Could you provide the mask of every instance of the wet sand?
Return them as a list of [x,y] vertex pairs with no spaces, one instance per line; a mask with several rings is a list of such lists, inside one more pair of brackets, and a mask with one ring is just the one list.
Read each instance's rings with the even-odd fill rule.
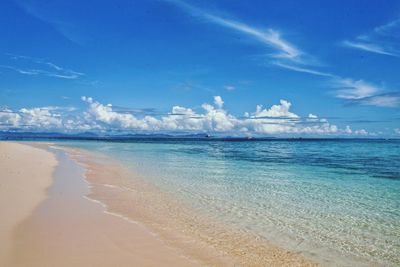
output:
[[[53,149],[59,163],[54,172],[54,181],[51,176],[57,162],[55,157],[50,153],[44,150],[25,145],[5,143],[0,143],[2,158],[1,172],[2,188],[7,187],[8,195],[1,194],[2,199],[1,213],[6,214],[5,219],[14,214],[19,215],[12,221],[8,220],[7,226],[2,219],[1,227],[2,231],[0,245],[8,247],[7,255],[3,256],[0,266],[154,266],[200,266],[196,262],[180,255],[173,249],[167,246],[143,226],[106,213],[102,205],[89,200],[83,197],[89,192],[88,184],[81,178],[85,171],[64,154]],[[31,205],[23,210],[13,203],[22,203],[19,198],[25,198]],[[18,174],[19,183],[12,188],[9,180],[15,180],[14,172]],[[33,192],[28,200],[28,189]],[[41,172],[37,169],[42,165]],[[40,179],[32,180],[33,176]],[[50,185],[48,190],[46,195],[46,188]]]

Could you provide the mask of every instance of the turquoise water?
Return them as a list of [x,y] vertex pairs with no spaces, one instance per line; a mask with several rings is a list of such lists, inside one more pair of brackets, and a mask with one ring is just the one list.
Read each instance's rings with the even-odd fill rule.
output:
[[118,159],[164,190],[173,194],[199,212],[206,213],[226,223],[232,224],[288,248],[303,251],[325,262],[340,265],[368,262],[385,266],[400,266],[400,141],[343,140],[335,141],[279,141],[256,142],[186,141],[113,143],[109,142],[73,142],[64,144],[104,153]]

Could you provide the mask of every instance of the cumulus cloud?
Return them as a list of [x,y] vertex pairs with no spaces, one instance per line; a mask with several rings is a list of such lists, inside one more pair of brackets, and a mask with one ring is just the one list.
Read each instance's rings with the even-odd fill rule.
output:
[[221,96],[215,96],[213,104],[205,103],[201,105],[201,109],[197,110],[177,105],[173,106],[169,112],[161,116],[145,115],[140,117],[135,114],[117,111],[112,104],[102,104],[91,97],[83,96],[82,100],[88,107],[82,111],[70,108],[51,107],[31,108],[23,108],[16,111],[6,108],[0,109],[0,130],[14,129],[27,130],[76,132],[83,131],[110,131],[114,130],[130,132],[186,132],[243,135],[269,135],[292,134],[296,135],[319,134],[337,135],[356,134],[363,134],[362,130],[354,131],[348,127],[341,129],[327,120],[311,113],[307,116],[303,117],[291,111],[292,104],[286,100],[282,100],[277,104],[265,108],[261,105],[257,105],[254,112],[248,112],[242,117],[238,117],[231,114],[224,108],[224,102]]
[[364,129],[353,130],[350,126],[341,128],[316,115],[311,113],[303,117],[291,111],[292,104],[286,100],[282,100],[277,104],[265,108],[261,105],[257,105],[254,112],[248,112],[242,117],[238,117],[231,114],[224,108],[224,102],[221,96],[215,96],[212,104],[204,103],[199,110],[177,105],[173,106],[169,112],[163,115],[143,115],[139,117],[136,114],[121,112],[114,108],[112,104],[103,104],[90,97],[82,96],[82,101],[88,106],[83,110],[67,107],[46,107],[24,108],[14,111],[6,107],[0,108],[0,130],[9,130],[59,131],[64,132],[100,131],[145,132],[153,133],[160,132],[177,132],[212,133],[224,135],[279,135],[283,134],[302,135],[371,135]]
[[348,134],[351,134],[353,132],[350,126],[348,125],[347,125],[344,131]]
[[309,120],[310,119],[317,119],[318,117],[318,116],[311,113],[308,115]]
[[290,111],[291,103],[285,100],[281,100],[280,104],[274,105],[269,108],[264,108],[260,105],[257,106],[255,112],[247,114],[244,118],[240,119],[227,112],[223,107],[224,102],[220,96],[214,96],[214,106],[205,102],[202,106],[203,112],[198,113],[189,108],[178,106],[174,106],[169,114],[158,118],[150,116],[146,116],[143,118],[138,118],[131,114],[122,114],[114,111],[110,105],[104,105],[96,101],[89,97],[82,97],[82,100],[88,103],[89,108],[86,114],[90,116],[95,120],[109,126],[127,129],[145,131],[186,131],[207,132],[234,133],[279,134],[289,133],[296,134],[326,134],[345,133],[344,131],[340,131],[337,126],[329,124],[326,120],[316,120],[313,125],[304,125],[300,116]]
[[53,112],[51,112],[55,109],[49,108],[35,108],[29,109],[23,108],[19,110],[20,114],[23,119],[24,124],[41,128],[49,128],[53,127],[56,128],[60,128],[62,125],[61,115]]
[[0,121],[2,128],[19,128],[17,127],[26,128],[31,128],[38,129],[42,128],[47,129],[54,129],[62,127],[62,122],[60,114],[54,112],[55,108],[51,107],[44,107],[40,108],[30,108],[32,109],[23,108],[17,111],[13,111],[7,108],[0,110]]
[[0,130],[9,130],[14,129],[18,130],[47,131],[76,131],[95,130],[99,129],[95,121],[85,120],[82,114],[70,114],[76,111],[76,109],[71,107],[58,107],[50,106],[47,107],[22,108],[18,110],[12,110],[6,107],[4,108],[0,108]]
[[2,108],[0,111],[0,122],[3,127],[18,127],[21,116],[17,113],[13,112],[11,109],[7,108]]
[[220,96],[215,96],[214,98],[214,102],[216,106],[220,109],[222,109],[224,102]]
[[271,108],[267,109],[263,109],[262,105],[257,105],[256,107],[256,111],[252,114],[251,118],[263,118],[261,117],[270,118],[298,118],[299,116],[289,111],[290,107],[291,107],[291,103],[285,100],[280,100],[280,104],[276,105],[273,105]]
[[368,132],[364,129],[359,129],[361,130],[356,130],[355,133],[357,135],[368,135]]

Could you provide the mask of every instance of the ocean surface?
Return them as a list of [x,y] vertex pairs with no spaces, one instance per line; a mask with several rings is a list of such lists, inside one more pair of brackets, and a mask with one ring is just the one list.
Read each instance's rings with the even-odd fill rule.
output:
[[351,266],[357,263],[369,265],[400,266],[400,141],[370,140],[290,140],[234,142],[224,141],[184,141],[131,142],[98,142],[90,141],[60,142],[59,144],[100,152],[113,157],[159,187],[200,213],[209,215],[227,224],[234,225],[286,248],[302,252],[330,265]]

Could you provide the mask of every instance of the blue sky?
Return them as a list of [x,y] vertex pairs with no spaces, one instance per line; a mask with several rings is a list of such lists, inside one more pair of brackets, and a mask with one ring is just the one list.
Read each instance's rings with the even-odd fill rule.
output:
[[233,135],[344,136],[370,136],[395,137],[400,135],[400,1],[326,1],[238,1],[189,1],[171,0],[139,1],[60,1],[6,0],[0,2],[0,124],[2,130],[28,130],[77,132],[81,131],[174,132],[204,132]]

